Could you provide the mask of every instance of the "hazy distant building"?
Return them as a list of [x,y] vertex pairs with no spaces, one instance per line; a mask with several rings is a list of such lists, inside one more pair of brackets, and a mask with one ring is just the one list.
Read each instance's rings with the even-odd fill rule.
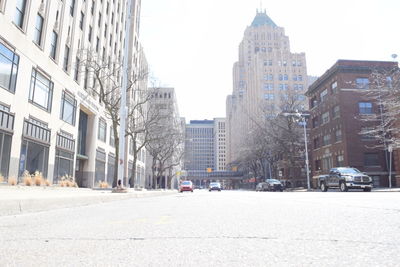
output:
[[185,170],[191,172],[218,171],[226,171],[226,147],[225,124],[225,118],[216,118],[213,120],[191,120],[189,124],[186,125],[185,134]]
[[291,53],[289,37],[285,35],[284,28],[276,25],[265,11],[258,11],[251,25],[246,28],[243,38],[239,46],[239,58],[233,67],[233,93],[227,97],[226,105],[227,149],[227,163],[231,162],[236,159],[243,143],[254,122],[262,121],[265,116],[273,116],[284,109],[285,101],[290,97],[297,99],[300,104],[298,109],[307,109],[307,103],[304,93],[308,86],[305,53]]
[[[170,130],[183,136],[184,132],[184,119],[180,117],[179,112],[178,104],[176,96],[175,89],[171,87],[162,87],[160,88],[149,88],[149,90],[153,92],[153,96],[149,102],[151,109],[157,110],[159,112],[160,120],[158,123],[164,124],[167,130]],[[175,178],[179,177],[177,175],[181,170],[183,166],[183,161],[175,165],[167,171],[164,175],[167,175],[168,185],[165,184],[163,177],[158,177],[158,185],[164,188],[169,186],[173,188],[177,188],[178,182]],[[150,188],[153,186],[152,173],[153,158],[147,150],[146,161],[146,178],[145,187]],[[181,143],[180,147],[176,148],[176,150],[182,150],[183,153],[184,143]],[[172,165],[170,159],[165,165]],[[156,168],[160,167],[157,164]]]

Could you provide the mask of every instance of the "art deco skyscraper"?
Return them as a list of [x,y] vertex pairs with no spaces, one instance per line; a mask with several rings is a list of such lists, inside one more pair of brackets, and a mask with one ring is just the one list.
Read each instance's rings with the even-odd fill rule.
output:
[[294,98],[299,102],[298,109],[307,109],[307,104],[304,94],[307,88],[307,75],[305,53],[291,53],[289,37],[285,35],[284,27],[280,27],[263,11],[258,11],[251,25],[246,28],[243,39],[239,46],[239,60],[233,65],[233,93],[227,97],[226,107],[227,139],[228,150],[227,157],[228,164],[236,159],[245,139],[252,128],[252,124],[258,121],[262,121],[265,116],[272,116],[284,110],[286,101],[290,98]]

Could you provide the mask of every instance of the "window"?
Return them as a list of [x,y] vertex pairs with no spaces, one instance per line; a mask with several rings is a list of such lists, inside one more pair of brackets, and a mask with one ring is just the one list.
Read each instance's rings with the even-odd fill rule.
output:
[[293,81],[297,81],[297,75],[293,75]]
[[34,32],[34,36],[33,40],[36,44],[40,46],[41,44],[42,39],[43,21],[43,17],[39,14],[37,14],[35,27]]
[[50,54],[51,58],[55,59],[56,55],[58,39],[58,34],[54,31],[53,30],[51,38],[51,42],[50,46],[51,46],[50,50]]
[[20,177],[25,170],[32,174],[36,171],[38,171],[42,173],[44,177],[47,177],[48,166],[49,148],[46,146],[39,143],[34,142],[26,140],[22,140],[21,149],[19,169]]
[[370,102],[362,102],[358,103],[359,105],[359,114],[373,114],[372,105],[372,103]]
[[113,147],[115,147],[115,143],[114,132],[112,126],[110,126],[110,145]]
[[11,146],[12,140],[12,136],[4,132],[0,132],[0,172],[3,176],[8,177],[10,160]]
[[94,15],[95,2],[96,1],[92,0],[91,10],[91,14]]
[[62,177],[67,175],[69,176],[73,176],[73,167],[74,153],[68,152],[60,149],[56,149],[55,161],[54,170],[54,179],[53,183],[55,183],[61,179]]
[[98,139],[104,142],[106,142],[106,135],[107,125],[105,120],[103,119],[99,119],[98,132]]
[[87,89],[88,87],[89,71],[89,70],[86,66],[85,70],[84,83],[84,89]]
[[364,165],[367,166],[380,166],[379,157],[378,153],[367,153],[365,154],[364,155]]
[[281,74],[279,74],[279,81],[282,81],[283,79],[283,75]]
[[274,94],[264,94],[264,99],[269,100],[273,100],[274,98]]
[[80,60],[77,56],[76,61],[74,73],[74,80],[78,82],[79,76],[79,74]]
[[100,11],[99,13],[98,21],[98,25],[99,29],[101,25],[101,21],[102,17]]
[[88,41],[91,42],[92,40],[92,26],[89,26],[88,37]]
[[19,56],[0,42],[0,67],[1,65],[0,72],[0,87],[4,88],[9,91],[11,92],[15,92],[19,61]]
[[332,110],[333,118],[337,118],[340,117],[340,108],[338,105],[334,107],[333,108]]
[[105,170],[106,154],[102,151],[98,149],[97,151],[96,149],[96,154],[95,173],[95,182],[99,183],[97,182],[105,181]]
[[299,75],[298,77],[298,81],[302,81],[303,79],[302,80],[302,75]]
[[337,82],[336,81],[332,83],[331,86],[332,93],[336,93],[337,91]]
[[362,141],[366,141],[375,140],[374,134],[375,136],[377,132],[374,128],[368,127],[362,127],[361,130],[361,139]]
[[63,66],[63,69],[66,71],[68,71],[69,61],[69,55],[70,49],[66,44],[64,54]]
[[336,166],[339,167],[343,167],[344,165],[344,156],[342,155],[337,155],[336,158]]
[[325,89],[320,93],[320,98],[322,103],[327,97],[328,93],[327,89]]
[[75,4],[75,0],[69,0],[71,1],[70,4],[70,15],[73,16],[74,14]]
[[317,137],[313,139],[313,148],[315,149],[319,148],[320,145],[319,140],[320,140],[319,137]]
[[274,89],[273,84],[266,83],[265,85],[264,83],[263,89],[266,90],[273,90]]
[[329,145],[331,142],[331,135],[329,134],[325,135],[323,137],[323,146]]
[[319,122],[318,117],[316,117],[312,119],[312,124],[313,128],[318,127],[319,126]]
[[81,12],[81,14],[79,24],[80,29],[83,30],[84,18],[85,16],[83,12]]
[[369,79],[367,78],[356,78],[356,88],[361,89],[368,89],[369,87]]
[[14,16],[14,20],[13,20],[16,25],[21,28],[23,27],[24,19],[26,4],[26,0],[17,0],[16,4],[16,8]]
[[62,95],[61,105],[61,109],[60,118],[64,121],[72,125],[75,125],[75,121],[76,113],[77,102],[74,97],[74,96],[65,91],[64,91]]
[[286,74],[284,74],[284,78],[283,76],[284,80],[288,80],[288,75]]
[[99,51],[100,41],[99,37],[97,37],[96,42],[96,51],[98,54]]
[[110,186],[113,182],[115,167],[115,156],[110,154],[108,156],[107,173],[107,181]]
[[342,141],[342,133],[341,129],[337,130],[335,132],[335,141],[338,142]]
[[53,88],[53,82],[52,82],[47,78],[35,69],[33,69],[32,73],[29,97],[30,102],[34,103],[45,109],[49,112],[51,111],[52,100]]
[[324,124],[328,123],[330,119],[329,116],[329,112],[326,112],[322,114],[322,124]]

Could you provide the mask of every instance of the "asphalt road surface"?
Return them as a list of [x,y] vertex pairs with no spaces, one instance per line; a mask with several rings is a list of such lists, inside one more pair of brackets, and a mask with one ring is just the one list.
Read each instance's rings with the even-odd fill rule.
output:
[[356,192],[259,192],[233,191],[211,192],[196,189],[195,192],[141,199],[135,199],[81,207],[10,216],[0,217],[0,266],[400,266],[400,193]]

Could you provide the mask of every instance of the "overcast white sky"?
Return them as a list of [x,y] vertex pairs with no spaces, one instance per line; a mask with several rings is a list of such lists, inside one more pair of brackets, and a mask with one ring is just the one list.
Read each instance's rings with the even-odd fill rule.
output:
[[[260,0],[142,0],[141,27],[141,39],[152,74],[162,85],[174,87],[176,91],[180,113],[188,121],[192,119],[212,119],[216,117],[225,117],[225,97],[232,92],[232,65],[238,58],[238,46],[243,37],[244,29],[250,25],[256,14],[256,9],[260,7]],[[306,52],[308,75],[320,76],[339,59],[392,60],[391,54],[400,54],[400,0],[263,0],[262,5],[270,17],[278,26],[283,27],[290,40],[292,52]]]

